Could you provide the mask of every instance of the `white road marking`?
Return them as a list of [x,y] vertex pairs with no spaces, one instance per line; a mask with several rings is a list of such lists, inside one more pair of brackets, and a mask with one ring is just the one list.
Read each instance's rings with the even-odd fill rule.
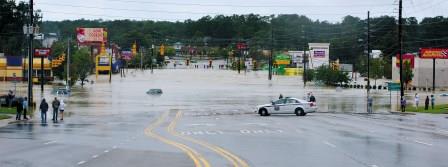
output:
[[54,141],[50,141],[43,144],[47,145],[53,143],[57,142],[53,140]]
[[81,165],[87,162],[85,161],[81,161],[76,164]]
[[414,142],[425,145],[430,146],[432,146],[432,144],[423,142],[418,140],[414,140]]
[[331,147],[336,148],[336,145],[333,144],[327,141],[324,141],[323,143]]
[[114,149],[115,149],[118,147],[116,146],[111,147]]
[[448,131],[446,130],[439,130],[437,131],[446,135],[448,135]]
[[379,167],[376,165],[370,165],[370,167]]
[[92,158],[94,159],[98,157],[98,155],[93,155]]
[[267,126],[267,124],[265,123],[244,123],[244,125],[256,125],[263,126]]
[[104,153],[108,153],[109,151],[110,150],[105,150]]
[[194,124],[188,124],[188,126],[216,126],[216,124],[206,123],[198,123]]

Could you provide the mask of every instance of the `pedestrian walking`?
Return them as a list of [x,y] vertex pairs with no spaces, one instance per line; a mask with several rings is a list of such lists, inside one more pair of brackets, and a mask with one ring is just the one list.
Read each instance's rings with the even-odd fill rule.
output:
[[373,99],[370,95],[367,100],[368,106],[368,113],[372,113],[373,112],[372,108],[373,104]]
[[27,116],[26,113],[27,115],[28,105],[28,101],[27,97],[25,97],[22,103],[23,113],[23,118],[26,120],[28,120]]
[[402,97],[401,100],[401,112],[405,112],[406,110],[406,99]]
[[41,112],[41,121],[42,123],[46,123],[47,114],[46,114],[48,110],[48,106],[49,107],[47,102],[46,102],[45,98],[44,98],[41,103],[39,107],[39,108]]
[[429,104],[429,96],[427,96],[425,100],[425,110],[428,110]]
[[21,99],[17,99],[17,103],[16,110],[17,108],[16,115],[16,120],[21,120],[21,116],[23,108],[22,104]]
[[60,120],[62,121],[64,117],[65,104],[63,100],[60,101],[59,110],[61,115],[61,119]]
[[434,109],[435,101],[435,96],[433,95],[431,95],[431,105],[432,109]]
[[312,93],[308,92],[306,98],[307,101],[310,102],[310,98],[311,94]]
[[282,99],[283,97],[283,95],[281,93],[279,96],[279,99]]
[[419,97],[418,93],[415,93],[414,102],[415,100],[416,111],[418,109],[419,103]]
[[53,117],[52,119],[54,123],[57,123],[58,114],[59,110],[58,112],[60,104],[59,100],[55,97],[52,103],[53,113]]

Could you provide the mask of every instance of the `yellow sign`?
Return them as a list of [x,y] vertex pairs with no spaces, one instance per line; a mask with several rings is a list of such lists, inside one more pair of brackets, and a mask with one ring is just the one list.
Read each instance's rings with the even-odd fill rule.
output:
[[165,48],[166,47],[162,44],[160,47],[160,55],[163,56],[164,56]]

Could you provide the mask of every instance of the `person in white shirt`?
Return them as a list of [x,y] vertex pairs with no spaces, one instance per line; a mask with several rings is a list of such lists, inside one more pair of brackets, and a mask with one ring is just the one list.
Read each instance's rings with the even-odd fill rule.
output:
[[416,109],[418,109],[419,101],[419,97],[418,93],[415,93],[415,97],[414,98]]
[[62,99],[59,106],[60,116],[61,114],[61,119],[60,120],[62,121],[64,117],[64,114],[65,104],[63,100]]

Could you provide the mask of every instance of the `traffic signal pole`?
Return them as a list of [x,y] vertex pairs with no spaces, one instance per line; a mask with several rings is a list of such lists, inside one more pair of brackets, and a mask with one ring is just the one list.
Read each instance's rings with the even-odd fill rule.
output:
[[33,28],[29,28],[32,30],[29,33],[29,40],[28,56],[29,54],[28,61],[28,102],[29,100],[28,106],[31,107],[32,107],[33,101],[33,83],[32,79],[33,67],[33,45],[34,27],[34,21],[33,4],[33,0],[30,0],[29,2],[30,9],[29,7],[30,21],[30,26]]

